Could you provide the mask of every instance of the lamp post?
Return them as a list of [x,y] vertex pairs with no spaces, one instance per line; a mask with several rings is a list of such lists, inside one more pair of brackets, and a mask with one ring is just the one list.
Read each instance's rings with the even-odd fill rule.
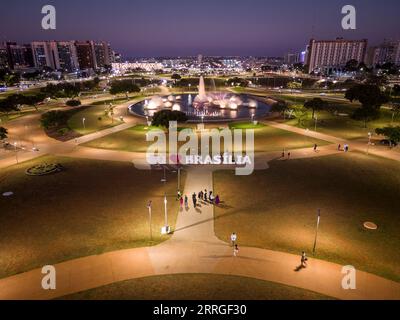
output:
[[316,112],[315,117],[315,132],[317,132],[317,126],[318,116]]
[[168,225],[168,220],[167,203],[167,197],[165,192],[164,197],[164,208],[165,222],[165,226],[162,228],[161,233],[164,234],[169,234],[170,232],[170,227]]
[[180,187],[181,173],[181,168],[178,162],[178,191],[180,191]]
[[368,134],[368,138],[367,151],[367,155],[369,155],[369,149],[371,144],[371,140],[372,134],[370,131]]
[[15,141],[14,145],[15,149],[16,161],[17,165],[19,163],[18,158],[17,141],[16,143]]
[[314,242],[313,251],[313,255],[315,255],[317,240],[318,232],[320,221],[320,209],[318,209],[317,221],[316,232]]
[[152,201],[150,200],[147,206],[149,213],[149,225],[150,239],[152,242]]

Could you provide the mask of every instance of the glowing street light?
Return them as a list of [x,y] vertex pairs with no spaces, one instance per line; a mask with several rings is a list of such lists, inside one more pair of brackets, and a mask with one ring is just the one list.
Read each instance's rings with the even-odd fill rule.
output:
[[17,142],[14,142],[15,151],[16,159],[16,163],[18,164],[19,163],[18,159],[18,155]]
[[168,220],[167,203],[167,197],[165,192],[164,197],[164,207],[165,221],[165,225],[161,230],[161,234],[169,234],[170,232],[170,227],[168,225]]
[[367,155],[369,155],[369,149],[371,144],[371,140],[372,134],[370,131],[368,134],[368,138],[367,151]]
[[152,242],[152,201],[150,200],[147,206],[147,207],[149,211],[149,227],[150,235],[150,239]]
[[320,221],[320,215],[321,217],[320,209],[318,209],[317,222],[316,231],[314,243],[313,250],[313,255],[315,255],[317,240],[318,232]]

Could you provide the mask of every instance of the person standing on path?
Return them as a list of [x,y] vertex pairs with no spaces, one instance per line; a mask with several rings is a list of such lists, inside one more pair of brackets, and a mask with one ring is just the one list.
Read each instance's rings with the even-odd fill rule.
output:
[[204,201],[207,202],[207,191],[205,188],[204,195]]
[[194,208],[198,207],[197,206],[197,202],[196,193],[193,193],[192,198]]
[[180,207],[182,210],[183,204],[183,199],[181,196],[179,200],[180,202]]
[[220,203],[220,198],[218,194],[215,199],[215,205],[217,205],[217,207]]
[[237,244],[235,244],[233,252],[234,257],[238,257],[237,256],[239,252],[239,248]]
[[288,158],[286,159],[290,160],[291,152],[288,152]]
[[317,146],[318,148],[317,144],[314,144],[314,152],[317,152]]
[[188,198],[186,194],[185,197],[185,208],[188,208],[189,206],[188,202]]
[[341,144],[339,144],[338,147],[338,151],[341,151]]
[[305,252],[303,250],[301,257],[301,266],[302,268],[306,268],[307,266],[307,261],[308,259]]
[[234,231],[231,235],[231,245],[234,246],[236,245],[237,239],[237,235]]

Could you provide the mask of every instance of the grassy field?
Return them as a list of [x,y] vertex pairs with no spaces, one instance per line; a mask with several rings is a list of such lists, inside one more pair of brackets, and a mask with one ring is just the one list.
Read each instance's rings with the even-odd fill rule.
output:
[[[293,104],[300,105],[313,98],[318,97],[326,101],[337,110],[339,114],[343,114],[342,116],[333,114],[329,112],[323,111],[317,112],[318,119],[317,128],[319,132],[335,136],[346,139],[358,139],[367,138],[369,132],[374,133],[376,128],[388,126],[392,124],[392,112],[388,109],[382,108],[380,118],[376,120],[369,122],[366,128],[363,121],[354,120],[350,117],[354,110],[361,105],[357,102],[352,103],[344,98],[344,94],[328,94],[325,96],[321,96],[317,93],[308,92],[298,93],[279,93],[275,91],[246,88],[233,88],[238,93],[245,93],[272,97],[277,99],[281,99]],[[314,130],[315,126],[315,122],[312,118],[311,111],[307,113],[307,119],[303,122],[302,127]],[[298,119],[287,120],[279,119],[280,122],[299,127]],[[394,119],[393,125],[400,125],[400,116]]]
[[[392,113],[386,109],[382,109],[380,118],[367,123],[367,128],[363,121],[352,120],[350,116],[336,116],[328,112],[318,112],[317,115],[318,116],[317,131],[323,133],[346,139],[357,139],[368,138],[368,133],[370,132],[374,134],[376,128],[388,126],[392,125]],[[308,112],[307,119],[303,122],[303,127],[314,130],[315,122],[312,118],[311,112]],[[298,122],[295,118],[291,120],[286,120],[285,123],[291,125],[299,127]],[[393,125],[400,125],[400,116],[394,119]],[[353,109],[346,108],[341,111],[351,115]]]
[[[105,115],[105,108],[103,104],[98,106],[92,106],[87,108],[72,115],[72,116],[68,121],[68,127],[81,135],[85,135],[101,130],[118,125],[123,123],[116,117],[111,118],[109,115]],[[85,118],[85,128],[83,125],[83,118]]]
[[326,300],[330,298],[310,291],[266,281],[243,277],[207,274],[180,274],[176,275],[155,276],[125,281],[79,293],[64,297],[62,300]]
[[[156,244],[168,238],[160,235],[160,229],[164,222],[163,204],[164,188],[160,180],[163,175],[163,171],[139,171],[130,163],[45,157],[1,170],[0,179],[0,194],[9,191],[15,192],[13,197],[0,197],[0,227],[0,278],[39,267],[79,257],[91,255],[113,250]],[[172,226],[175,224],[178,208],[175,198],[177,178],[176,174],[167,172],[168,181],[166,185],[166,191],[169,199],[168,204],[169,220]],[[61,163],[66,169],[58,174],[39,177],[26,176],[25,171],[31,165],[46,163]],[[153,200],[153,242],[149,238],[148,211],[146,206],[149,200]]]
[[[317,209],[321,209],[321,218],[316,257],[341,264],[348,265],[398,281],[400,280],[400,253],[398,246],[400,239],[400,172],[398,163],[390,160],[356,153],[344,154],[319,158],[272,162],[268,170],[255,172],[252,176],[235,176],[233,172],[223,171],[214,174],[214,192],[220,195],[226,206],[216,209],[215,231],[219,238],[226,240],[233,231],[238,233],[239,245],[259,247],[299,254],[303,249],[311,255],[315,234]],[[362,226],[365,221],[375,222],[380,228],[375,231],[368,231]]]
[[[264,152],[281,151],[284,147],[288,150],[301,148],[312,147],[316,143],[321,146],[327,144],[327,142],[300,135],[287,131],[274,128],[268,126],[260,125],[254,126],[247,123],[237,123],[230,126],[233,129],[255,129],[255,152]],[[99,139],[83,144],[87,147],[135,152],[146,152],[151,143],[146,142],[146,132],[148,132],[142,124],[129,129],[115,133]],[[212,125],[209,125],[205,128],[218,128]],[[153,127],[152,130],[160,130]],[[179,142],[179,146],[183,144]],[[221,145],[223,150],[223,142]]]

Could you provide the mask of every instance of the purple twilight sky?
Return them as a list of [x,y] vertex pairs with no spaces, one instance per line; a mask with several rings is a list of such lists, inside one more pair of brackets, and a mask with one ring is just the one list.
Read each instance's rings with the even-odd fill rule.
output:
[[[289,51],[298,51],[303,50],[311,37],[329,39],[341,36],[349,39],[368,38],[371,44],[377,44],[385,38],[400,39],[400,0],[394,0],[320,0],[167,0],[40,0],[1,0],[0,25],[0,41],[11,40],[21,42],[29,42],[33,40],[85,40],[89,39],[109,41],[115,49],[126,57],[157,56],[213,55],[245,55],[266,56],[281,55]],[[46,4],[53,4],[57,10],[57,29],[53,31],[41,30],[41,7]],[[345,31],[341,29],[341,7],[347,4],[353,4],[357,10],[357,30]]]

